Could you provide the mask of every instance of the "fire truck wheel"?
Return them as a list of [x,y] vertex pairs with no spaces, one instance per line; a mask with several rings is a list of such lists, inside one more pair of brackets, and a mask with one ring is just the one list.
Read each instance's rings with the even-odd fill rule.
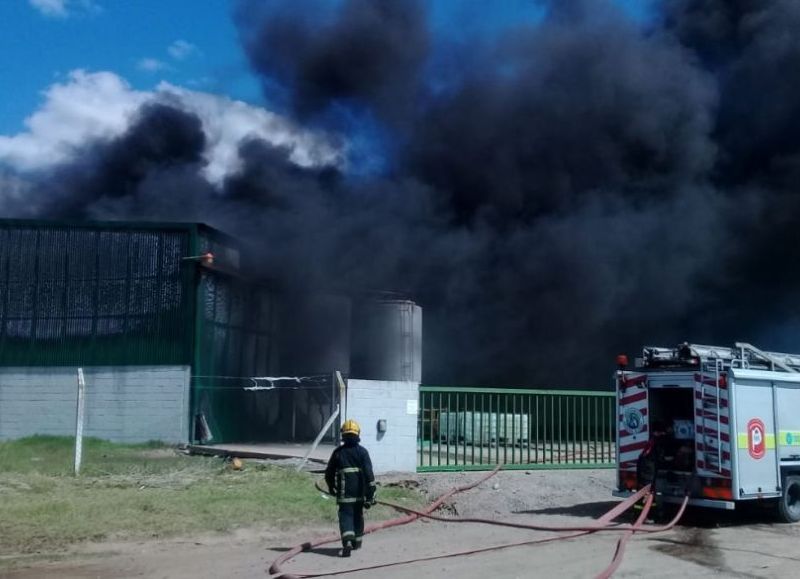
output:
[[800,477],[796,476],[789,476],[785,478],[783,489],[783,494],[778,503],[778,514],[781,521],[788,523],[795,523],[800,521]]

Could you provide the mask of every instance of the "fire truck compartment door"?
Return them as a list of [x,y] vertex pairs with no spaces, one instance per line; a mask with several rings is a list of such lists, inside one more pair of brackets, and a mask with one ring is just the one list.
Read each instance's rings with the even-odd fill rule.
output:
[[736,448],[738,468],[739,497],[744,498],[762,495],[775,495],[779,487],[776,452],[776,439],[772,385],[770,381],[756,381],[737,378],[735,390],[736,420],[735,424]]
[[800,460],[800,411],[800,383],[794,382],[782,381],[776,383],[777,387],[776,392],[777,397],[778,421],[777,420],[779,430],[777,443],[780,459],[786,461],[795,461]]

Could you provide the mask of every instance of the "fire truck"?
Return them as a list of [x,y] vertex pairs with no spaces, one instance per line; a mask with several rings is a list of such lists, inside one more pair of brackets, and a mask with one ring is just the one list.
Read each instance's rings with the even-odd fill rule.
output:
[[644,451],[650,453],[656,443],[662,446],[656,465],[655,491],[663,502],[681,502],[688,493],[690,504],[731,510],[744,501],[770,502],[782,521],[800,522],[800,355],[762,351],[749,343],[736,343],[732,348],[684,343],[674,348],[645,347],[641,358],[636,359],[633,370],[629,370],[627,358],[620,355],[615,377],[617,397],[617,442],[618,488],[613,495],[626,497],[641,484],[637,479],[637,462]]

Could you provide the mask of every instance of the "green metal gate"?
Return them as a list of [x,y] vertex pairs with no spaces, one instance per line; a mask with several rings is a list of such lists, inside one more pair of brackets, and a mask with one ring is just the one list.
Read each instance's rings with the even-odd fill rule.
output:
[[613,392],[466,388],[421,386],[418,420],[418,471],[486,470],[501,464],[510,469],[608,468],[615,465],[614,424],[615,400]]

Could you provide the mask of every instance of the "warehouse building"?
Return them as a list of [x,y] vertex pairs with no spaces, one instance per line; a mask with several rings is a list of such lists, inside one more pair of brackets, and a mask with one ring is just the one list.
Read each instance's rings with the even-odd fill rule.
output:
[[[288,296],[263,279],[255,278],[237,239],[197,223],[60,222],[0,219],[0,440],[38,434],[68,435],[74,431],[77,367],[82,367],[87,377],[86,434],[114,441],[223,442],[313,439],[341,401],[378,418],[393,411],[370,402],[378,396],[379,380],[386,392],[395,391],[404,436],[416,436],[410,410],[421,376],[421,309],[406,299],[313,292]],[[334,372],[340,371],[353,395],[342,400]]]

